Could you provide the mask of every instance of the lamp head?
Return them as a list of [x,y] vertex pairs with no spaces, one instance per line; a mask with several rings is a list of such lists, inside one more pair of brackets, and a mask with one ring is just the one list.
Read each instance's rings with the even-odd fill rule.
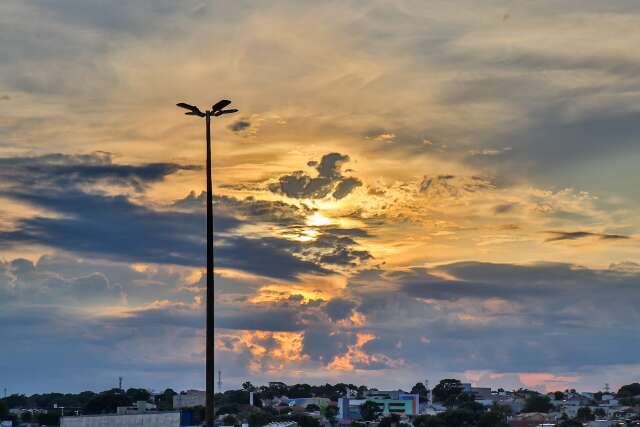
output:
[[226,107],[231,104],[231,101],[229,100],[223,99],[214,104],[211,108],[211,110],[214,114],[215,113],[218,111],[222,110]]
[[179,106],[178,107],[190,110],[190,111],[184,114],[188,115],[192,115],[200,117],[204,117],[205,115],[204,113],[200,111],[198,107],[189,104],[183,103],[182,102],[175,105]]
[[213,115],[216,117],[226,114],[230,114],[238,112],[238,109],[228,109],[226,110],[219,110],[214,112]]

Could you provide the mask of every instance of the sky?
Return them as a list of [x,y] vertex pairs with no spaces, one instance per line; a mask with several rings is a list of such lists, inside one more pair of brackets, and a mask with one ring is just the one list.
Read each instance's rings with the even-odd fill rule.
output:
[[125,387],[204,388],[204,124],[174,106],[182,101],[205,107],[228,97],[241,112],[213,120],[216,295],[216,368],[222,371],[224,389],[273,381],[320,383],[349,382],[384,388],[409,388],[417,382],[452,377],[484,387],[597,390],[640,380],[640,192],[637,187],[640,177],[640,5],[632,0],[499,0],[246,1],[4,0],[0,5],[0,386],[12,394],[114,388],[122,375]]

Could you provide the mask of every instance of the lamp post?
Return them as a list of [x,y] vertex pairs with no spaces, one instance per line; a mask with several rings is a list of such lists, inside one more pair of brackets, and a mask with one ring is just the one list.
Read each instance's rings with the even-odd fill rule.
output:
[[206,119],[206,170],[207,198],[206,202],[207,210],[207,260],[206,313],[206,402],[205,413],[206,427],[213,427],[214,417],[214,306],[214,279],[213,275],[214,267],[213,236],[213,214],[212,191],[211,144],[211,117],[216,117],[237,112],[237,109],[224,109],[232,103],[228,100],[221,100],[203,113],[198,107],[183,103],[175,104],[179,107],[190,110],[184,114]]

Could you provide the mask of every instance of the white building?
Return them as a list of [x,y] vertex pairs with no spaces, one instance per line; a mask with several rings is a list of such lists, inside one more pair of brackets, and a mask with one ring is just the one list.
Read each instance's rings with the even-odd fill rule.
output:
[[204,391],[196,390],[187,390],[186,392],[182,392],[178,394],[173,396],[173,409],[180,409],[198,406],[205,406],[206,400],[206,394]]
[[60,420],[60,427],[145,427],[149,426],[158,427],[179,427],[189,425],[181,422],[181,416],[180,412],[158,412],[156,413],[133,414],[127,415],[103,415],[62,417]]
[[135,405],[129,406],[117,407],[117,415],[139,414],[157,410],[157,405],[144,401],[138,401],[133,404]]

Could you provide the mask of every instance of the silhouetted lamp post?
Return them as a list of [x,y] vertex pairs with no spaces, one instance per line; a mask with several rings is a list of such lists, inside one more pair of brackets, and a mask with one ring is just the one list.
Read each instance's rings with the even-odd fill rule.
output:
[[206,399],[205,418],[207,427],[213,427],[214,415],[214,313],[214,283],[213,222],[212,185],[211,150],[211,116],[216,117],[237,112],[237,109],[224,109],[232,103],[228,100],[221,100],[215,104],[208,110],[203,113],[198,107],[183,103],[175,104],[179,107],[190,110],[184,114],[205,118],[206,124],[206,170],[207,192],[207,276],[206,299]]

